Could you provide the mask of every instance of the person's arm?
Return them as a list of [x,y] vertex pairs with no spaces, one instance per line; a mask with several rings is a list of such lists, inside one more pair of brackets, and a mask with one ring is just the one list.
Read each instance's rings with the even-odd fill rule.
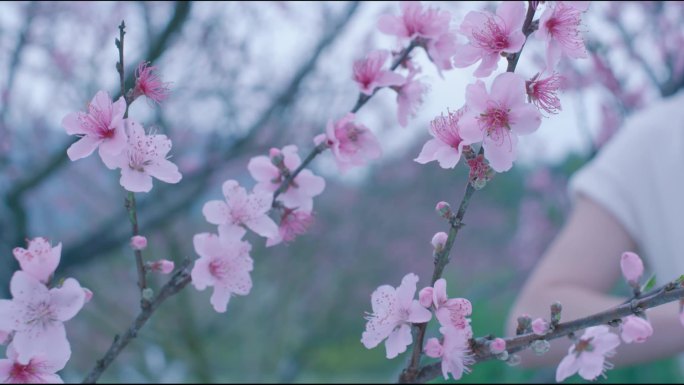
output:
[[[619,263],[622,252],[635,250],[635,243],[623,226],[606,210],[589,198],[580,194],[568,221],[561,232],[550,246],[523,288],[511,311],[507,324],[507,335],[515,335],[518,315],[527,314],[534,318],[541,317],[549,320],[550,313],[549,306],[557,300],[563,305],[562,322],[590,315],[613,307],[623,302],[627,297],[621,298],[606,294],[621,276]],[[616,356],[608,360],[614,364],[622,365],[648,361],[672,355],[684,350],[684,330],[677,317],[679,305],[675,302],[647,311],[648,316],[655,333],[644,343],[622,344],[618,347]],[[551,341],[551,351],[539,357],[528,351],[521,353],[523,367],[532,367],[557,365],[567,353],[571,342],[566,337]],[[625,282],[625,293],[630,291]]]

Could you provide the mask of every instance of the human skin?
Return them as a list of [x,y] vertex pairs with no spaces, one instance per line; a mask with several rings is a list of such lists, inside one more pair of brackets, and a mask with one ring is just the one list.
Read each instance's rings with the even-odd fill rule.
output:
[[[612,214],[590,198],[580,194],[576,198],[575,205],[564,227],[549,247],[525,284],[510,312],[506,327],[507,335],[515,335],[518,315],[527,314],[534,319],[538,317],[549,319],[550,313],[549,306],[557,300],[563,305],[561,322],[569,321],[609,309],[625,301],[631,289],[625,281],[625,297],[618,297],[607,294],[618,280],[622,280],[620,268],[620,257],[624,251],[639,251],[635,242],[625,229]],[[617,354],[607,360],[618,366],[645,362],[674,355],[684,350],[684,329],[678,318],[679,305],[676,301],[649,310],[647,314],[655,333],[644,343],[621,344],[616,350]],[[544,366],[556,366],[567,353],[571,342],[566,338],[551,341],[551,348],[548,353],[538,356],[528,350],[521,353],[523,367],[532,368]]]

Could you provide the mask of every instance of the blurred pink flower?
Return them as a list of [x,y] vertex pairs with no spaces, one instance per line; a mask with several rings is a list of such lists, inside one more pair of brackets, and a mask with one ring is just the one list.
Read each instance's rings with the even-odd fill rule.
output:
[[72,278],[66,279],[61,287],[49,289],[34,277],[22,271],[16,271],[10,282],[10,289],[13,300],[0,300],[0,330],[15,331],[12,343],[18,354],[17,361],[25,365],[35,356],[49,351],[56,357],[60,356],[68,358],[71,353],[63,322],[67,321],[75,316],[83,306],[85,301],[85,292],[78,282]]
[[50,383],[63,383],[61,377],[55,373],[63,369],[70,357],[70,355],[59,354],[58,350],[47,349],[30,357],[26,363],[19,362],[17,352],[12,344],[6,349],[7,359],[0,359],[0,381],[3,383],[23,383],[27,384]]
[[128,132],[129,134],[128,145],[121,154],[116,157],[109,163],[104,162],[110,169],[121,168],[120,184],[128,191],[135,192],[149,192],[152,188],[152,177],[164,182],[174,184],[179,182],[182,178],[176,165],[167,159],[167,155],[173,144],[165,135],[146,134],[142,126],[131,119],[127,119]]
[[633,343],[631,342],[641,343],[645,342],[653,333],[653,328],[649,321],[643,318],[635,316],[629,316],[624,318],[623,318],[621,326],[621,334],[622,340],[626,343]]
[[61,256],[61,252],[62,246],[60,242],[56,247],[52,247],[47,239],[42,237],[38,237],[28,241],[27,249],[17,247],[13,249],[13,253],[23,271],[37,279],[43,283],[47,283],[59,264]]
[[416,71],[411,71],[404,84],[392,88],[396,90],[397,94],[397,100],[398,108],[397,113],[399,124],[403,127],[407,126],[409,117],[415,117],[418,109],[422,104],[424,95],[429,89],[428,85],[416,79],[415,78]]
[[329,120],[326,129],[326,134],[316,141],[327,140],[328,145],[331,149],[340,172],[345,173],[350,167],[359,166],[363,166],[367,161],[379,158],[382,154],[382,150],[377,139],[369,129],[362,124],[354,122],[355,114],[349,113],[336,122]]
[[385,63],[390,55],[389,51],[381,50],[370,52],[365,59],[355,60],[353,67],[353,80],[358,83],[361,92],[367,95],[371,95],[377,88],[400,85],[405,82],[405,78],[402,76],[389,70],[383,69]]
[[143,236],[139,235],[138,235],[131,237],[130,244],[132,249],[137,251],[144,250],[147,246],[147,238]]
[[381,341],[387,339],[385,343],[387,359],[391,359],[405,351],[407,346],[412,343],[411,324],[428,322],[432,317],[431,312],[424,307],[414,298],[418,276],[410,272],[403,278],[400,286],[396,288],[386,285],[380,286],[372,293],[371,300],[373,312],[367,318],[366,329],[362,335],[361,341],[367,349],[375,348]]
[[418,1],[400,1],[401,12],[401,16],[391,15],[382,15],[378,22],[378,27],[380,31],[386,34],[393,35],[403,39],[411,39],[417,37],[429,39],[437,38],[448,32],[451,16],[449,12],[433,8],[423,8],[422,4]]
[[434,39],[429,40],[426,45],[426,50],[430,59],[436,66],[441,77],[441,70],[449,70],[453,68],[453,57],[458,53],[459,47],[456,34],[451,32],[447,32]]
[[[322,177],[314,175],[310,170],[304,169],[297,176],[284,192],[277,197],[283,204],[289,208],[298,208],[303,211],[311,212],[313,205],[313,198],[321,193],[325,187],[325,181]],[[276,191],[284,179],[279,169],[271,161],[268,156],[258,156],[250,159],[248,165],[248,169],[253,178],[258,182],[254,188],[255,192],[265,191],[266,192],[272,192]],[[297,147],[293,145],[283,146],[282,153],[284,166],[291,172],[295,170],[301,164],[301,160],[297,152]]]
[[640,257],[635,253],[631,252],[624,252],[621,257],[620,264],[621,270],[624,277],[629,283],[637,283],[640,278],[643,274],[644,270],[644,266],[642,261]]
[[246,231],[242,226],[247,227],[261,236],[269,238],[276,236],[278,232],[278,225],[267,215],[271,208],[273,194],[261,191],[250,194],[234,180],[224,182],[222,188],[225,201],[213,200],[204,204],[202,211],[208,222],[222,227],[222,231],[237,239],[241,239]]
[[157,68],[156,66],[149,66],[150,62],[141,62],[135,72],[136,78],[135,86],[133,92],[133,99],[138,97],[144,95],[151,100],[159,104],[170,95],[169,83],[162,82],[156,72]]
[[558,1],[554,6],[547,6],[539,20],[539,27],[534,36],[546,42],[546,65],[547,70],[551,71],[560,59],[562,54],[575,59],[588,57],[585,47],[584,42],[579,30],[582,12],[588,8],[588,2],[578,2],[578,5],[573,2],[562,2]]
[[555,72],[551,75],[541,80],[539,72],[531,79],[526,82],[526,89],[528,97],[528,100],[540,109],[552,114],[555,114],[562,110],[560,101],[556,94],[561,86],[562,78]]
[[541,115],[535,106],[525,102],[525,80],[517,74],[507,72],[499,75],[493,81],[490,94],[486,91],[485,85],[481,80],[467,86],[466,93],[466,103],[467,109],[460,121],[460,134],[462,138],[470,143],[482,141],[486,157],[493,169],[498,172],[503,172],[510,169],[516,157],[517,136],[529,134],[537,130],[541,123]]
[[74,112],[67,115],[61,122],[68,135],[78,135],[82,138],[71,145],[67,150],[67,156],[73,161],[89,156],[95,149],[99,147],[99,155],[105,163],[111,161],[113,157],[121,153],[126,146],[127,140],[123,122],[123,117],[127,104],[122,96],[117,102],[112,103],[109,94],[104,91],[99,91],[93,98],[88,107],[88,113]]
[[465,17],[460,27],[460,32],[470,40],[468,44],[459,44],[453,62],[455,67],[462,68],[470,66],[481,59],[480,65],[473,74],[477,77],[488,77],[498,66],[498,62],[502,57],[502,53],[516,53],[521,49],[525,41],[525,37],[521,30],[525,16],[524,2],[514,1],[516,2],[502,2],[498,7],[495,15],[488,12],[478,11],[471,11]]
[[594,380],[607,369],[614,367],[604,359],[615,354],[615,349],[620,343],[619,337],[615,334],[610,332],[608,326],[602,325],[588,328],[578,342],[569,348],[568,354],[559,364],[556,374],[556,381],[560,382],[578,372],[581,377],[587,380]]
[[437,160],[442,168],[454,168],[460,159],[462,152],[464,146],[472,143],[472,141],[466,141],[461,137],[460,121],[465,109],[462,108],[454,112],[449,111],[447,116],[441,115],[432,120],[430,125],[429,132],[434,138],[426,142],[417,158],[413,160],[422,164]]
[[443,326],[439,328],[443,336],[442,344],[437,338],[429,338],[424,349],[426,355],[433,358],[442,358],[441,366],[444,379],[448,379],[450,373],[454,380],[459,380],[462,376],[464,372],[469,372],[468,366],[474,362],[469,352],[468,336],[462,330],[449,326]]
[[279,244],[284,241],[286,242],[290,242],[300,235],[304,234],[313,221],[313,216],[308,212],[296,209],[283,208],[284,209],[280,222],[277,235],[267,239],[266,246],[269,247]]
[[250,273],[253,268],[253,261],[249,254],[251,247],[249,243],[210,233],[203,233],[194,235],[193,242],[195,250],[200,256],[196,261],[191,273],[192,282],[196,289],[202,291],[208,286],[213,286],[214,288],[210,301],[216,312],[222,313],[227,310],[227,305],[232,294],[243,295],[249,294],[252,284]]

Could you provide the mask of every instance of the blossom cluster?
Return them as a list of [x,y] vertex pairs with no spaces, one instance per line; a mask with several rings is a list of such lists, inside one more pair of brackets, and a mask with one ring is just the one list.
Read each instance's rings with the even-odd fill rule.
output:
[[92,291],[81,286],[75,278],[68,278],[54,283],[53,275],[60,261],[61,255],[61,243],[53,248],[47,239],[40,237],[28,241],[27,249],[17,247],[12,251],[21,268],[13,274],[10,283],[11,300],[0,300],[0,343],[8,345],[6,351],[7,358],[0,360],[0,383],[63,383],[61,377],[56,373],[64,368],[71,355],[71,349],[63,323],[73,318],[92,297]]

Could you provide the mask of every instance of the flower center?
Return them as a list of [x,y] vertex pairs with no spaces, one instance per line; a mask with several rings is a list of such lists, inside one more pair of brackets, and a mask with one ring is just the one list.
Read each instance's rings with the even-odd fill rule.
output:
[[228,274],[230,270],[230,266],[228,262],[224,259],[220,257],[216,257],[209,265],[209,270],[211,275],[217,279],[221,280],[225,278]]
[[18,383],[31,383],[34,381],[30,381],[36,376],[36,370],[32,366],[30,362],[26,365],[23,365],[17,362],[15,362],[10,369],[9,378]]
[[473,45],[479,48],[486,50],[491,53],[497,53],[509,47],[508,37],[504,29],[490,16],[481,29],[473,31],[472,35],[473,41]]
[[463,140],[460,136],[458,122],[459,114],[455,113],[449,112],[449,117],[444,117],[443,115],[436,118],[431,122],[430,130],[433,135],[441,141],[447,144],[456,150]]
[[588,339],[580,339],[580,340],[575,346],[575,350],[578,355],[583,352],[585,351],[590,352],[593,350],[593,346],[591,344],[592,339],[593,341],[593,337],[592,337]]
[[57,318],[54,314],[50,304],[44,301],[36,303],[31,303],[27,305],[24,315],[24,321],[27,326],[31,328],[38,328],[45,329],[57,321]]
[[146,167],[154,163],[154,161],[160,157],[160,154],[154,141],[154,135],[141,135],[143,136],[132,137],[129,141],[129,147],[128,151],[129,157],[129,167],[134,170],[141,172],[144,172]]

